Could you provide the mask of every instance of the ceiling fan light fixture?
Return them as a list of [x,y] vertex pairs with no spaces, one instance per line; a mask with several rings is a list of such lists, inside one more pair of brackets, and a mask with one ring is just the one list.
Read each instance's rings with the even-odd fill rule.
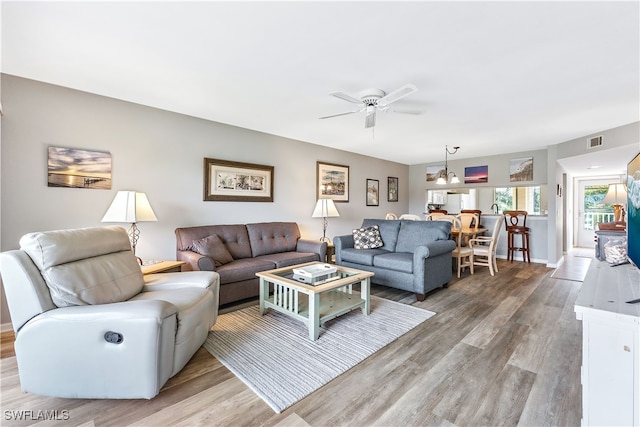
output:
[[412,84],[407,84],[389,93],[385,93],[383,90],[371,88],[365,90],[359,93],[360,98],[359,100],[352,96],[341,92],[331,92],[329,95],[360,106],[359,110],[325,116],[319,119],[325,119],[362,112],[366,112],[365,123],[365,128],[370,128],[375,126],[375,115],[377,110],[385,112],[388,111],[403,114],[420,114],[422,111],[408,110],[389,110],[388,106],[393,103],[411,94],[417,90],[416,86]]

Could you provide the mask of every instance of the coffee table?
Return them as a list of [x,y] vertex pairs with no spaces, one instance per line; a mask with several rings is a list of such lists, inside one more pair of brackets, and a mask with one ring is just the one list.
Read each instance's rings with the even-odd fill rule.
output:
[[[269,308],[284,314],[303,323],[308,326],[309,338],[315,341],[319,336],[319,326],[330,320],[357,308],[361,308],[364,315],[370,315],[370,279],[374,274],[370,272],[358,270],[341,266],[334,266],[338,269],[333,276],[338,278],[318,284],[307,284],[293,279],[293,269],[321,263],[314,262],[292,266],[256,273],[260,280],[260,314],[265,315]],[[360,291],[353,290],[353,285],[360,282]],[[272,284],[274,292],[270,295],[270,284]]]

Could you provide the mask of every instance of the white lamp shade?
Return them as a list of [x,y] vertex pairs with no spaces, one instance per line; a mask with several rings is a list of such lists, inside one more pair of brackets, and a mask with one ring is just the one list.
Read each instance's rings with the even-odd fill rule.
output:
[[625,204],[627,200],[627,193],[624,184],[620,183],[615,184],[610,184],[607,192],[604,198],[601,203],[606,204]]
[[458,177],[454,174],[451,178],[450,182],[453,184],[457,184],[461,182],[460,181]]
[[158,221],[145,193],[132,191],[118,191],[110,206],[102,219],[102,222],[129,223],[133,223],[147,221]]
[[312,215],[313,218],[332,217],[339,217],[339,213],[332,199],[318,199]]

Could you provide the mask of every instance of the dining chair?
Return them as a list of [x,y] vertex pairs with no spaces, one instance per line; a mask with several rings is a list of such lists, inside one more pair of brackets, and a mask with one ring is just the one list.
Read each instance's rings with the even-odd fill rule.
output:
[[[456,248],[452,253],[452,257],[456,258],[457,272],[457,277],[461,278],[461,271],[466,267],[470,267],[470,273],[474,275],[473,251],[470,247],[462,244],[463,240],[463,233],[452,234],[452,236],[456,244]],[[462,228],[460,219],[452,215],[442,215],[436,220],[441,221],[449,221],[452,225],[452,229],[456,229],[460,230]]]
[[387,213],[385,217],[386,220],[397,220],[398,218],[398,216],[394,213],[390,213],[392,212],[388,213]]
[[469,239],[469,245],[473,252],[473,265],[488,266],[491,276],[494,276],[498,271],[496,251],[499,235],[504,221],[504,217],[499,217],[496,221],[492,232],[490,236],[480,236]]
[[[530,255],[529,242],[530,228],[526,226],[527,211],[521,210],[505,210],[503,213],[505,221],[505,226],[507,233],[507,247],[508,245],[507,259],[513,262],[515,252],[522,252],[523,256],[523,261],[530,263]],[[520,246],[516,246],[516,236],[520,236]]]
[[420,221],[423,219],[419,216],[414,214],[403,214],[398,218],[401,220],[415,220]]
[[446,216],[447,215],[446,213],[434,212],[430,212],[430,213],[426,215],[425,219],[429,221],[430,220],[439,220],[442,216]]
[[430,209],[429,211],[430,215],[432,213],[437,213],[448,214],[448,211],[444,209]]
[[[477,215],[473,213],[461,213],[455,216],[460,219],[463,228],[467,229],[468,228],[474,228],[478,227],[479,223],[479,219]],[[468,244],[468,236],[464,235],[462,238],[462,245],[465,246]]]
[[480,224],[481,220],[482,210],[476,209],[463,209],[459,211],[461,212],[459,213],[469,213],[476,214],[478,219],[477,224],[476,222],[476,227],[480,227],[482,225]]

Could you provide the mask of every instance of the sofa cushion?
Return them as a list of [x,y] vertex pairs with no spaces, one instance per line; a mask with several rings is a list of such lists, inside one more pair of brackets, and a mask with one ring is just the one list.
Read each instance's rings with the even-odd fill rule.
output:
[[373,261],[373,265],[377,267],[409,273],[413,273],[413,254],[405,252],[395,252],[393,253],[381,254],[374,257]]
[[361,227],[369,227],[374,225],[378,225],[383,244],[382,249],[392,252],[395,251],[398,239],[398,233],[400,229],[400,220],[367,219],[366,219],[364,219]]
[[267,223],[255,223],[246,225],[253,257],[257,257],[262,255],[275,253],[295,251],[298,239],[300,239],[300,232],[298,226],[295,222],[269,222]]
[[401,221],[400,230],[398,234],[398,243],[396,249],[397,252],[409,252],[413,253],[417,247],[433,241],[442,240],[448,240],[450,235],[451,223],[444,221]]
[[193,248],[195,252],[213,259],[216,267],[232,262],[234,260],[222,241],[217,235],[211,235],[193,242]]
[[217,235],[222,241],[234,260],[252,257],[251,247],[249,242],[249,238],[246,226],[243,224],[232,224],[230,225],[220,225],[198,226],[183,228],[177,228],[175,231],[178,251],[194,251],[193,242],[211,235]]
[[264,255],[255,258],[257,259],[272,262],[277,266],[274,268],[279,268],[291,266],[304,263],[316,261],[320,261],[319,255],[315,253],[295,252],[284,252],[280,253]]
[[374,226],[363,228],[355,229],[352,231],[355,249],[374,249],[379,248],[383,246],[383,242],[380,234],[378,225],[372,225]]
[[341,252],[341,256],[342,262],[348,262],[360,264],[365,265],[373,266],[374,258],[375,257],[381,254],[386,254],[390,252],[380,248],[378,249],[366,249],[344,248]]
[[139,264],[132,252],[128,235],[122,227],[113,226],[31,233],[22,237],[20,241],[21,248],[25,251],[38,267],[50,291],[52,300],[57,307],[81,305],[104,304],[125,301],[142,291],[144,281]]
[[276,268],[276,264],[270,261],[253,258],[243,258],[245,259],[234,260],[233,262],[223,265],[216,269],[220,277],[220,283],[223,284],[246,280],[255,279],[257,280],[255,273]]

